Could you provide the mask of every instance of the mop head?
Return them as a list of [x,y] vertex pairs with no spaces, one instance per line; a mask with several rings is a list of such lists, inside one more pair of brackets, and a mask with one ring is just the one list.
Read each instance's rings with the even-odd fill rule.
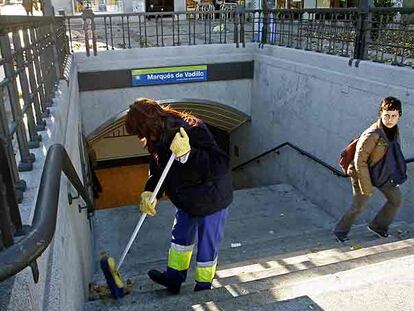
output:
[[113,257],[103,256],[100,261],[101,268],[103,272],[109,288],[112,295],[115,299],[124,297],[124,283],[120,274],[116,267],[115,259]]

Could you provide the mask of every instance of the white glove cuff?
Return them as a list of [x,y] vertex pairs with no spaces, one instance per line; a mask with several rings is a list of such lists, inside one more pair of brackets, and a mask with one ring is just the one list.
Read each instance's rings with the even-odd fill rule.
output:
[[176,160],[183,164],[186,163],[189,157],[191,151],[186,154],[180,157],[176,158]]

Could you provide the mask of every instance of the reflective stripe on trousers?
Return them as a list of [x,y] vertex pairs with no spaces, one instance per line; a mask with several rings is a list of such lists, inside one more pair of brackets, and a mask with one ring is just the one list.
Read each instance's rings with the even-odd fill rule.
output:
[[179,271],[186,270],[188,269],[190,264],[193,248],[193,244],[188,246],[181,245],[173,243],[171,243],[171,246],[169,250],[168,259],[168,267],[172,268]]
[[211,283],[215,275],[217,264],[217,257],[215,260],[208,262],[197,262],[195,272],[195,281],[198,282],[202,282]]

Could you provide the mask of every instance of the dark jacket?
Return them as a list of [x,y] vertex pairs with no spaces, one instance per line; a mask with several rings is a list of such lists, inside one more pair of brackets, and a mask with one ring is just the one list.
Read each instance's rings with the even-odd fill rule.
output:
[[164,191],[176,207],[181,209],[193,216],[205,216],[211,214],[227,207],[233,201],[233,190],[229,166],[229,158],[218,146],[209,130],[202,121],[192,128],[185,120],[173,118],[168,118],[164,120],[164,131],[159,143],[154,146],[158,157],[150,157],[150,177],[147,182],[145,188],[146,191],[153,191],[171,154],[169,147],[174,136],[181,126],[185,129],[189,137],[191,151],[187,162],[183,164],[175,160],[158,195],[159,198]]

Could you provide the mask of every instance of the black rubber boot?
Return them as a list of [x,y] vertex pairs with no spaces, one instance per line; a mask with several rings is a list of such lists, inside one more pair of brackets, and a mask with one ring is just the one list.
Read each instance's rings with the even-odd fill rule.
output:
[[211,283],[207,282],[196,282],[196,284],[194,288],[194,292],[196,292],[206,290],[210,290],[212,285]]
[[179,294],[180,290],[181,284],[177,285],[178,284],[172,284],[169,282],[168,281],[166,277],[165,272],[164,273],[154,269],[155,270],[150,270],[148,273],[148,275],[152,281],[161,285],[167,288],[168,291],[174,294]]

